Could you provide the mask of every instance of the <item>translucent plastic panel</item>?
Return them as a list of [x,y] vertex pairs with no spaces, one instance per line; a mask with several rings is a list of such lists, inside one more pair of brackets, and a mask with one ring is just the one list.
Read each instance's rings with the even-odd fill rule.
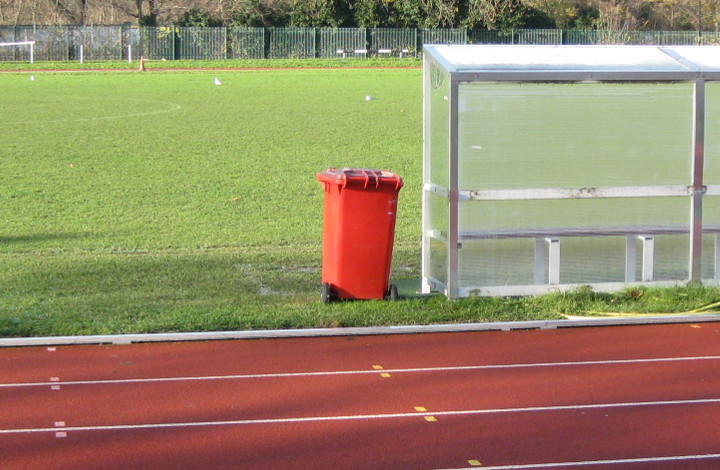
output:
[[432,193],[426,193],[426,212],[424,215],[429,232],[424,235],[430,238],[430,261],[429,272],[423,274],[446,284],[448,265],[448,253],[447,240],[449,236],[448,223],[449,225],[449,210],[448,199],[439,195]]
[[[703,237],[702,279],[712,279],[715,275],[715,239],[716,235],[713,233],[706,233]],[[720,226],[720,196],[705,196],[703,199],[703,224],[706,230],[717,230]],[[718,166],[715,166],[715,177],[720,176],[717,171]],[[720,184],[720,181],[716,180],[707,184]]]
[[439,234],[440,238],[448,239],[449,235],[448,224],[449,226],[449,202],[447,198],[433,193],[426,193],[426,200],[427,204],[426,209],[426,213],[429,229]]
[[528,285],[533,284],[534,268],[534,239],[503,239],[501,240],[479,240],[464,242],[459,252],[459,274],[458,281],[460,288],[469,288],[489,286],[522,285]]
[[654,279],[658,281],[666,281],[685,280],[689,279],[689,248],[690,246],[689,235],[663,235],[655,237],[655,256]]
[[[714,82],[707,82],[705,91],[706,95],[705,105],[706,118],[705,137],[705,150],[704,183],[707,185],[716,185],[720,184],[720,83]],[[720,217],[716,217],[715,220],[720,223]]]
[[510,189],[525,188],[639,186],[688,184],[692,149],[693,85],[688,83],[627,83],[465,83],[460,85],[458,126],[459,134],[459,183],[461,189]]
[[[561,266],[560,279],[562,283],[625,282],[625,261],[626,237],[616,237],[600,238],[594,237],[594,239],[588,238],[561,239]],[[653,281],[680,281],[688,279],[688,257],[689,235],[655,235],[654,240],[654,246]],[[642,268],[642,243],[633,236],[632,241],[635,245],[637,254],[634,269],[636,280],[641,280]]]
[[710,225],[720,226],[720,196],[703,196],[703,224],[707,226]]
[[430,182],[445,188],[449,187],[448,161],[449,157],[449,121],[450,117],[449,108],[450,81],[446,72],[429,62],[426,66],[424,113],[425,158],[425,182]]
[[635,279],[640,280],[642,271],[642,245],[637,236],[646,235],[654,237],[654,280],[687,280],[689,237],[689,198],[650,198],[480,202],[464,202],[460,204],[460,236],[462,243],[460,254],[460,286],[467,288],[486,286],[527,285],[534,283],[535,252],[536,238],[544,245],[546,237],[560,239],[560,283],[625,282],[627,234],[636,247]]
[[[560,283],[566,283],[621,282],[625,282],[625,260],[626,236],[614,236],[612,237],[595,237],[561,238],[561,252]],[[638,271],[637,264],[634,270]]]
[[685,197],[672,198],[637,198],[541,200],[518,201],[465,201],[460,204],[460,231],[528,230],[537,229],[565,230],[580,228],[596,227],[600,230],[610,227],[655,226],[688,226],[689,221],[690,199]]
[[447,285],[448,259],[447,245],[439,240],[431,239],[430,242],[430,262],[428,268],[428,272],[422,274],[425,276],[434,279],[446,285]]
[[715,245],[717,234],[705,234],[703,237],[702,275],[702,279],[714,279],[716,266],[715,265]]

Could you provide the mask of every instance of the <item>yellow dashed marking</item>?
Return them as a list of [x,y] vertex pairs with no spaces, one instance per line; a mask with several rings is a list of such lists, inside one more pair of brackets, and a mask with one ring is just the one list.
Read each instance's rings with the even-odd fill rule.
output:
[[376,370],[382,370],[383,368],[383,366],[379,365],[373,365],[372,368]]
[[[427,412],[427,410],[425,407],[419,406],[415,406],[414,409],[418,412]],[[429,422],[434,422],[438,420],[433,416],[424,416],[424,419]]]
[[391,377],[391,374],[387,373],[381,373],[380,376],[386,378]]
[[468,464],[472,466],[481,466],[482,464],[479,460],[471,459],[473,460],[468,460]]
[[700,325],[692,324],[693,325],[689,325],[693,328],[701,328],[701,326]]

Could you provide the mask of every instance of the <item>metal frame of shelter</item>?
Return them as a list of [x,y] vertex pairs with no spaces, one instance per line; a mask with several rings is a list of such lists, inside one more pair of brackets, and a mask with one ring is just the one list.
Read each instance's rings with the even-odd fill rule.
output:
[[[720,81],[720,46],[516,46],[426,45],[423,52],[424,126],[422,284],[423,292],[442,292],[450,298],[478,295],[530,295],[587,284],[598,290],[617,290],[632,284],[652,285],[702,281],[702,233],[715,233],[714,282],[718,279],[720,271],[720,225],[703,224],[703,196],[720,196],[720,185],[704,185],[706,82]],[[506,82],[523,83],[681,82],[693,84],[692,145],[686,157],[691,160],[691,171],[686,185],[461,190],[457,176],[464,171],[458,159],[459,86],[476,82],[500,83]],[[522,233],[512,229],[462,231],[459,224],[459,205],[471,201],[518,201],[595,198],[646,198],[651,197],[686,197],[690,199],[688,224],[684,226],[630,227],[609,227],[569,230],[559,234],[545,228]],[[534,283],[521,285],[461,286],[458,278],[460,251],[467,240],[514,238],[535,238]],[[627,236],[625,282],[563,284],[560,279],[560,240],[565,237],[598,236],[602,235]],[[655,235],[689,233],[687,278],[665,283],[653,280],[653,257]],[[432,142],[433,127],[446,123],[432,123],[430,89],[439,86],[445,90],[447,125],[447,146]],[[447,217],[446,232],[433,227],[429,198],[438,196],[447,202],[441,216]],[[446,153],[447,161],[441,163],[448,173],[442,178],[447,187],[431,175],[432,159],[446,158],[438,152]],[[642,279],[635,279],[636,244],[639,238],[642,242]],[[432,265],[448,270],[441,276],[433,275]],[[444,247],[440,252],[430,249],[432,240]]]

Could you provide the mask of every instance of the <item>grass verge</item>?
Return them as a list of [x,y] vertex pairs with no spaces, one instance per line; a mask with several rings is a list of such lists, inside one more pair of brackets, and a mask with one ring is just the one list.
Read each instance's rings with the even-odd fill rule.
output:
[[[0,336],[61,335],[385,325],[558,319],[568,315],[597,315],[609,312],[673,313],[695,310],[720,301],[720,290],[693,286],[662,290],[636,289],[608,296],[581,289],[572,293],[514,299],[466,299],[452,302],[438,296],[414,296],[414,285],[420,274],[421,101],[420,70],[293,70],[264,71],[36,73],[31,81],[24,72],[0,75],[1,110],[13,118],[0,129],[5,164],[0,179]],[[324,306],[319,302],[322,193],[314,174],[329,167],[362,166],[388,169],[399,173],[407,183],[400,195],[392,279],[407,286],[408,299],[398,302],[343,302]],[[223,86],[213,85],[217,75]]]

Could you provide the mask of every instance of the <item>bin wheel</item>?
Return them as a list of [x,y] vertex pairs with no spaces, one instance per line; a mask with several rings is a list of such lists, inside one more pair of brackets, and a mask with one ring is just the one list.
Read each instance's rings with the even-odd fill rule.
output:
[[388,289],[387,293],[385,297],[388,300],[392,301],[396,301],[400,298],[398,293],[397,286],[391,284]]
[[332,292],[331,285],[328,283],[322,283],[321,290],[321,299],[322,303],[329,303],[334,300],[334,296]]

